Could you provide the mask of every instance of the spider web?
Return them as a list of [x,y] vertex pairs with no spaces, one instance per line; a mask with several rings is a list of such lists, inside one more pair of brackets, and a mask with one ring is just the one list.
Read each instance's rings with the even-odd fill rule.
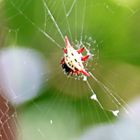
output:
[[[49,1],[43,0],[40,2],[40,7],[42,7],[42,15],[40,16],[44,18],[40,21],[32,19],[32,16],[28,16],[27,10],[30,4],[35,3],[31,0],[27,2],[23,0],[19,2],[12,0],[8,0],[9,4],[15,11],[14,15],[5,19],[5,23],[6,22],[13,20],[18,16],[22,16],[27,22],[29,24],[34,28],[35,28],[36,32],[41,33],[53,48],[52,50],[58,55],[62,52],[62,48],[64,47],[64,36],[68,35],[73,45],[77,47],[84,45],[87,50],[95,56],[91,60],[90,64],[88,64],[90,77],[83,80],[75,80],[70,78],[57,76],[62,74],[60,67],[57,73],[52,76],[52,79],[58,78],[56,82],[60,81],[59,79],[65,82],[65,85],[59,84],[55,84],[54,80],[50,80],[54,86],[57,90],[62,92],[69,91],[74,85],[75,92],[82,92],[80,87],[85,90],[86,94],[89,93],[86,97],[85,95],[84,97],[88,103],[89,100],[89,105],[93,102],[97,102],[98,106],[103,113],[108,118],[110,122],[112,121],[108,113],[113,115],[117,118],[121,108],[130,115],[128,111],[127,106],[129,108],[127,104],[118,94],[113,91],[105,84],[100,80],[98,80],[95,69],[100,64],[97,64],[99,57],[99,48],[103,41],[96,41],[96,39],[90,36],[88,32],[89,32],[88,26],[86,22],[89,13],[87,13],[87,8],[94,4],[97,5],[101,5],[105,6],[110,13],[114,12],[110,6],[106,3],[102,3],[94,2],[87,0],[80,1],[78,0],[68,1],[64,0],[56,1],[58,0],[53,1]],[[16,107],[11,107],[8,99],[1,97],[0,114],[0,138],[3,140],[7,139],[8,140],[15,139],[16,135],[14,131],[15,129],[17,131],[18,135],[22,133],[22,129],[20,133],[19,127],[23,127],[17,122],[18,118]],[[98,94],[94,88],[96,84],[101,89],[103,94],[108,97],[109,101],[113,104],[113,108],[109,109],[105,107],[102,103]],[[20,26],[13,29],[9,27],[5,29],[9,31],[8,32],[7,37],[5,42],[9,42],[7,41],[14,32],[14,42],[17,43],[18,31],[22,29]],[[39,134],[41,139],[46,139],[46,135],[44,129],[44,128],[37,127],[35,131]],[[36,102],[32,101],[34,107],[42,116],[42,118],[45,118],[43,113],[45,108],[42,109]],[[67,104],[67,97],[64,97],[64,99],[59,101],[64,103],[62,104]],[[54,104],[57,99],[58,94],[57,96],[53,98],[53,102],[52,106],[56,106]],[[55,125],[54,121],[50,118],[49,125]],[[134,15],[135,13],[131,8],[130,10],[131,15]],[[50,62],[55,63],[56,59]],[[92,60],[96,62],[92,65]],[[81,114],[86,114],[81,110]],[[53,70],[53,74],[57,70]],[[53,64],[57,67],[59,65]],[[22,111],[20,111],[21,115],[22,117]],[[81,104],[81,108],[84,106]],[[51,111],[47,111],[48,114]],[[9,11],[12,9],[8,9]],[[10,109],[13,108],[13,110]]]

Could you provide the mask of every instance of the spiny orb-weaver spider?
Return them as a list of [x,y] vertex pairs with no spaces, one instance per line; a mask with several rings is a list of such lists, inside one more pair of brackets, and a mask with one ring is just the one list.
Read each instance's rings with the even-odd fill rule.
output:
[[63,69],[67,75],[77,75],[81,74],[85,76],[90,76],[90,75],[85,69],[83,64],[85,60],[86,61],[89,57],[89,55],[88,54],[84,56],[83,57],[82,53],[84,49],[84,47],[81,48],[77,50],[73,48],[73,46],[71,45],[67,36],[65,36],[65,43],[66,47],[63,49],[64,53],[64,55],[60,63]]

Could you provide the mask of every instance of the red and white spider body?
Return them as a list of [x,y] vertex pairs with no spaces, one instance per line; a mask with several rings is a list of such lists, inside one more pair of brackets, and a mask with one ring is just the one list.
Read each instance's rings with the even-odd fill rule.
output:
[[83,63],[85,61],[88,59],[89,55],[83,56],[82,53],[84,49],[85,48],[80,48],[79,50],[75,50],[71,44],[70,43],[67,36],[65,38],[65,43],[66,47],[64,49],[64,56],[62,60],[61,61],[62,68],[63,68],[68,75],[71,74],[71,75],[74,74],[80,74],[80,73],[86,76],[90,76],[88,72],[85,69]]

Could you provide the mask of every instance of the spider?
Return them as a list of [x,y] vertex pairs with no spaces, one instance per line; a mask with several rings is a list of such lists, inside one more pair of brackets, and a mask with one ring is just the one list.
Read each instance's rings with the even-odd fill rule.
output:
[[84,47],[81,48],[77,50],[73,48],[73,46],[71,45],[67,36],[65,36],[65,43],[66,47],[63,49],[64,55],[60,63],[63,69],[67,75],[77,75],[81,74],[85,76],[90,76],[88,72],[85,69],[83,64],[89,57],[89,55],[83,56],[82,53],[84,51]]

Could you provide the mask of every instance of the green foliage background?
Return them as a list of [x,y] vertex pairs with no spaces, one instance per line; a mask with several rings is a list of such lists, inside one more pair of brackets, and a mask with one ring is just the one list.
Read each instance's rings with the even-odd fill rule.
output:
[[[41,33],[40,33],[39,28],[43,28],[44,24],[45,10],[41,0],[4,0],[0,2],[0,21],[1,47],[8,47],[12,45],[23,46],[23,47],[32,48],[42,53],[49,64],[51,68],[50,80],[44,84],[37,98],[19,107],[21,132],[24,140],[42,140],[46,138],[49,140],[68,140],[79,136],[87,128],[91,127],[103,122],[110,123],[115,119],[110,112],[101,109],[98,104],[90,100],[90,92],[82,82],[69,80],[63,74],[59,66],[59,62],[61,58],[62,52],[61,50]],[[140,9],[140,2],[136,1],[132,4],[128,0],[125,4],[114,0],[86,0],[86,9],[84,12],[85,0],[77,0],[77,1],[68,19],[69,25],[72,32],[72,39],[69,31],[63,5],[63,0],[47,0],[47,4],[56,20],[63,34],[70,36],[71,41],[75,39],[75,38],[80,39],[80,37],[84,13],[85,15],[83,29],[83,35],[90,36],[96,40],[99,46],[100,55],[99,64],[96,73],[98,78],[111,88],[127,102],[138,96],[140,89],[139,85],[140,81]],[[46,32],[61,44],[63,48],[64,43],[49,16],[46,17]],[[107,109],[113,108],[111,102],[97,85],[95,82],[93,86],[96,90],[98,97]],[[68,1],[64,0],[67,11],[73,2],[72,0]],[[49,124],[51,119],[54,124]],[[113,84],[111,87],[109,83]]]

